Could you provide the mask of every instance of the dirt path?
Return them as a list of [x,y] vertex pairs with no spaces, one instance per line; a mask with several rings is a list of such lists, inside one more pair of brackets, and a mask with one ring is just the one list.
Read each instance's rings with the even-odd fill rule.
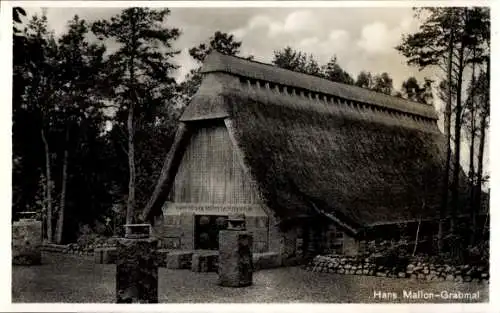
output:
[[[230,302],[247,303],[293,302],[352,303],[382,302],[389,303],[436,303],[471,302],[470,300],[430,299],[409,299],[404,297],[404,291],[424,292],[439,294],[445,291],[449,293],[470,293],[479,292],[479,300],[473,302],[488,302],[488,286],[483,284],[444,282],[433,282],[361,276],[314,273],[308,272],[298,267],[291,267],[258,271],[254,275],[254,286],[235,289],[221,287],[216,284],[217,277],[215,273],[194,273],[188,270],[169,270],[161,268],[159,272],[159,302],[164,303],[178,303],[201,302],[224,303]],[[44,265],[31,267],[12,266],[12,301],[17,303],[44,302],[113,303],[115,299],[115,266],[98,264],[72,256],[56,255],[44,255]],[[387,295],[391,298],[383,299],[383,295]]]

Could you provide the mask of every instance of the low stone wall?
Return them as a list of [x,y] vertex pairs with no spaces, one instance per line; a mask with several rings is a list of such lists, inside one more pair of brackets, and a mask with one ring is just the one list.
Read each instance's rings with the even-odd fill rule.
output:
[[[81,257],[99,264],[116,264],[116,245],[112,243],[98,245],[94,250],[81,249],[78,245],[73,244],[65,245],[49,244],[45,243],[42,247],[42,251],[46,253],[51,253],[72,255]],[[187,251],[163,249],[158,249],[157,254],[159,267],[164,267],[172,269],[192,269],[192,258],[194,251]],[[255,270],[275,268],[282,266],[278,253],[272,252],[267,252],[263,253],[253,253],[253,264]],[[215,271],[218,264],[218,251],[205,251],[201,254],[215,255],[208,271]],[[296,263],[287,265],[298,265]]]
[[[200,251],[196,252],[192,251],[168,251],[166,254],[166,263],[165,267],[172,269],[190,269],[197,272],[204,271],[217,271],[219,255],[218,251]],[[265,269],[276,268],[281,266],[280,259],[278,253],[272,252],[268,252],[264,253],[253,253],[253,265],[255,271]],[[200,255],[207,256],[211,259],[202,261],[208,261],[207,270],[199,270]],[[193,260],[194,262],[194,270],[193,267]]]
[[61,245],[44,243],[42,247],[42,251],[47,252],[56,253],[67,254],[83,256],[93,256],[94,254],[93,250],[91,251],[87,251],[78,249],[69,245]]
[[49,244],[45,243],[42,247],[42,253],[61,254],[70,255],[90,261],[94,261],[94,252],[92,251],[81,251],[83,250],[71,249],[69,246],[71,245],[65,245]]
[[282,264],[280,262],[279,254],[275,252],[266,252],[264,253],[253,253],[253,262],[254,270],[267,269],[276,268],[281,266]]
[[352,275],[362,275],[397,278],[404,278],[419,279],[431,281],[479,282],[484,281],[489,282],[489,270],[487,266],[481,265],[460,265],[434,264],[419,260],[409,260],[408,264],[402,268],[378,265],[376,260],[372,258],[351,257],[340,255],[331,255],[325,256],[317,255],[306,267],[307,270],[315,272],[332,273]]

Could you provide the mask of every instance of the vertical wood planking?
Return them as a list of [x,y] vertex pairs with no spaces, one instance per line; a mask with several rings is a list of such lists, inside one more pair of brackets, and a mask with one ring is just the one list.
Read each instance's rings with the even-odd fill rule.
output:
[[177,174],[173,188],[174,194],[173,198],[175,202],[190,203],[221,203],[254,204],[258,203],[258,197],[255,188],[241,167],[237,153],[232,147],[232,143],[226,128],[223,124],[200,128],[193,136],[187,148]]

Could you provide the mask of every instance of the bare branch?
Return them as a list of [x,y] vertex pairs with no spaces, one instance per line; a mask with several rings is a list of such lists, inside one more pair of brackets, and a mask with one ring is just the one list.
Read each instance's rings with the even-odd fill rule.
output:
[[444,66],[445,65],[439,64],[436,65],[444,72],[446,72],[446,70]]
[[119,145],[121,149],[122,149],[126,156],[130,155],[129,154],[128,151],[125,147],[121,141],[119,141]]

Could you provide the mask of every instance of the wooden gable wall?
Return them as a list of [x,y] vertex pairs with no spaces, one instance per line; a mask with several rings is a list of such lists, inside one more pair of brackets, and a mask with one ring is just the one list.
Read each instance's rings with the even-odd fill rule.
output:
[[204,125],[194,133],[186,150],[178,170],[170,197],[170,201],[177,203],[229,204],[259,204],[259,198],[254,185],[243,170],[240,158],[233,146],[227,129],[222,121],[216,124]]

